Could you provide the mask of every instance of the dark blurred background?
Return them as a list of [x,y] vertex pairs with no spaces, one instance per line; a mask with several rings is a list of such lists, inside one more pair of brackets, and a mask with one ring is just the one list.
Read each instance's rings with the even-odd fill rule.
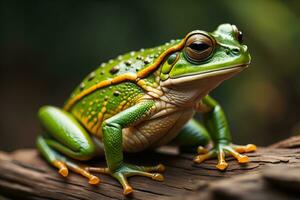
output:
[[33,147],[36,136],[40,130],[36,114],[39,107],[45,104],[61,106],[69,95],[72,90],[85,76],[102,62],[132,50],[160,45],[169,40],[183,37],[186,33],[194,29],[213,30],[221,23],[233,23],[244,32],[245,42],[249,47],[252,55],[253,61],[250,68],[236,77],[225,82],[211,94],[224,106],[231,127],[233,138],[236,143],[255,143],[259,145],[267,145],[286,137],[300,133],[300,11],[300,1],[296,0],[285,1],[275,0],[264,1],[260,0],[202,1],[198,0],[192,1],[183,0],[173,1],[40,1],[25,0],[27,1],[1,0],[1,75],[0,84],[1,88],[0,103],[0,149],[8,151],[23,147]]

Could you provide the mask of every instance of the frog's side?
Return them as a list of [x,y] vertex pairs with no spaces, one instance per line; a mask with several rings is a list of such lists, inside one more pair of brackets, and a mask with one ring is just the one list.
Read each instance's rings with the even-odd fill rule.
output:
[[[136,104],[144,99],[153,99],[157,101],[162,94],[161,88],[159,88],[160,81],[159,70],[151,71],[146,71],[148,75],[144,78],[137,80],[138,73],[140,73],[161,58],[159,56],[166,50],[180,42],[180,40],[172,40],[172,41],[162,46],[150,49],[143,49],[137,52],[133,52],[120,56],[115,60],[110,60],[107,64],[103,64],[97,69],[89,74],[75,90],[71,95],[71,97],[64,108],[70,111],[83,125],[90,133],[96,136],[101,140],[102,138],[102,132],[101,125],[103,121],[120,112]],[[131,136],[132,128],[123,130],[123,136],[124,150],[135,151],[143,150],[138,147],[142,145],[145,149],[149,144],[142,144],[135,143],[139,146],[132,146],[126,144],[132,140]],[[76,105],[73,101],[77,96],[98,84],[100,84],[101,88],[92,90],[85,96],[77,100]],[[120,83],[113,84],[114,77],[118,79],[125,74],[131,80],[122,79]],[[164,133],[163,131],[156,130],[157,134],[153,136],[158,139],[160,135]],[[169,105],[158,105],[155,112],[156,112],[165,108],[162,106],[171,106]],[[103,87],[101,84],[107,80],[108,87]],[[143,138],[139,138],[139,142],[143,142]],[[139,134],[133,134],[138,137]]]
[[[166,44],[155,48],[131,52],[108,62],[89,74],[75,90],[65,105],[64,110],[50,106],[43,106],[39,112],[39,117],[46,131],[44,135],[38,137],[37,144],[38,148],[44,157],[53,165],[59,169],[59,173],[64,176],[68,176],[68,169],[86,176],[91,184],[98,184],[100,180],[89,172],[97,172],[109,174],[118,179],[123,186],[125,194],[131,193],[132,189],[127,182],[127,176],[140,175],[150,177],[155,180],[163,180],[162,174],[149,172],[153,171],[162,172],[164,168],[162,164],[152,167],[142,167],[123,163],[123,151],[130,152],[136,152],[170,143],[183,147],[198,147],[198,154],[193,161],[199,163],[209,158],[218,157],[217,169],[226,170],[225,152],[237,158],[240,163],[248,162],[248,157],[238,154],[255,150],[255,145],[240,146],[231,144],[230,132],[222,109],[215,100],[207,94],[222,82],[246,68],[250,62],[250,56],[246,46],[242,44],[241,34],[234,25],[222,24],[213,32],[196,31],[190,32],[183,40],[173,40]],[[108,168],[81,167],[66,157],[80,160],[86,160],[105,152]],[[192,119],[195,112],[202,112],[204,116],[204,126]],[[214,147],[208,151],[200,146],[206,145],[211,139],[214,143]]]

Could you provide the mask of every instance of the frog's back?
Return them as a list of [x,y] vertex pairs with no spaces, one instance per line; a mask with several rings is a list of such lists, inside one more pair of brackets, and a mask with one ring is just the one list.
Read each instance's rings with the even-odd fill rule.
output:
[[164,45],[153,48],[146,49],[142,49],[138,51],[133,51],[129,53],[119,56],[115,59],[110,59],[107,63],[103,63],[94,71],[89,74],[75,89],[72,93],[69,100],[78,95],[84,91],[93,87],[98,84],[103,83],[103,87],[112,84],[108,82],[116,78],[120,78],[126,74],[130,74],[134,76],[146,69],[152,64],[156,62],[161,54],[171,47],[180,42],[180,40],[173,40]]
[[[85,127],[89,132],[100,137],[101,137],[101,125],[104,120],[135,104],[145,93],[144,89],[137,84],[136,80],[139,73],[144,73],[150,65],[156,62],[162,53],[179,41],[177,40],[155,48],[147,49],[142,49],[136,52],[132,52],[119,56],[115,59],[102,64],[94,71],[89,74],[75,89],[66,103],[64,109],[72,113]],[[149,73],[143,81],[147,84],[157,85],[154,73]]]

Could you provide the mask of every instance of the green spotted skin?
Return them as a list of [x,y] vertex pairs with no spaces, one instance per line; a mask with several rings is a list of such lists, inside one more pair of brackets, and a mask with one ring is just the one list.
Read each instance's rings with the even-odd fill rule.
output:
[[109,86],[101,90],[97,90],[83,98],[83,99],[73,106],[70,112],[88,129],[91,133],[100,137],[101,140],[102,136],[102,132],[100,127],[103,121],[124,110],[132,106],[144,95],[144,91],[133,83],[129,82],[127,82],[116,85]]
[[[125,82],[116,85],[112,85],[99,90],[96,90],[82,98],[72,107],[70,111],[85,127],[91,133],[97,136],[101,139],[102,137],[102,131],[100,127],[104,120],[122,111],[135,104],[146,92],[139,86],[131,82]],[[102,64],[95,70],[88,75],[75,89],[71,94],[71,98],[77,95],[81,92],[89,88],[102,81],[113,79],[113,78],[126,73],[130,73],[135,74],[155,62],[160,55],[169,48],[179,43],[181,40],[172,40],[164,45],[149,49],[142,49],[139,51],[135,51],[119,56],[115,59]],[[144,79],[147,85],[155,88],[158,87],[159,79],[158,73],[152,73]]]
[[[133,51],[129,53],[119,56],[115,59],[110,60],[106,63],[102,63],[97,69],[89,74],[75,89],[71,94],[71,98],[75,96],[84,90],[102,81],[114,78],[122,74],[130,72],[134,74],[145,68],[155,62],[157,59],[164,51],[180,42],[180,40],[172,40],[164,45],[153,48],[146,49],[142,49],[138,51]],[[150,76],[147,80],[149,80],[149,83],[153,83],[155,78]]]

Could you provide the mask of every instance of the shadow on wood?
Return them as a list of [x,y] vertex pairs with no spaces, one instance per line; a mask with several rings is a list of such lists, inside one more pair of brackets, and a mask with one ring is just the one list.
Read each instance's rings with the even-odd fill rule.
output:
[[[247,154],[250,158],[251,162],[243,165],[238,164],[233,158],[227,158],[229,165],[228,169],[224,172],[220,172],[215,168],[216,160],[211,160],[207,161],[202,164],[193,164],[192,159],[195,154],[177,154],[176,149],[168,148],[163,148],[156,152],[145,152],[140,154],[128,155],[125,157],[132,163],[147,165],[162,163],[166,166],[165,178],[165,182],[158,182],[142,177],[132,177],[129,180],[134,189],[133,195],[126,197],[123,196],[121,187],[117,181],[110,177],[105,175],[99,174],[102,183],[98,186],[92,186],[88,184],[87,180],[82,177],[72,173],[66,178],[61,177],[56,170],[47,164],[38,154],[34,149],[23,149],[10,153],[0,153],[0,194],[9,198],[32,199],[62,199],[66,200],[81,199],[154,199],[166,199],[170,198],[185,199],[214,199],[218,198],[227,199],[237,198],[244,199],[296,199],[300,197],[300,137],[294,137],[271,146],[272,147],[258,148],[257,152]],[[104,158],[100,158],[90,164],[97,166],[105,166]]]

